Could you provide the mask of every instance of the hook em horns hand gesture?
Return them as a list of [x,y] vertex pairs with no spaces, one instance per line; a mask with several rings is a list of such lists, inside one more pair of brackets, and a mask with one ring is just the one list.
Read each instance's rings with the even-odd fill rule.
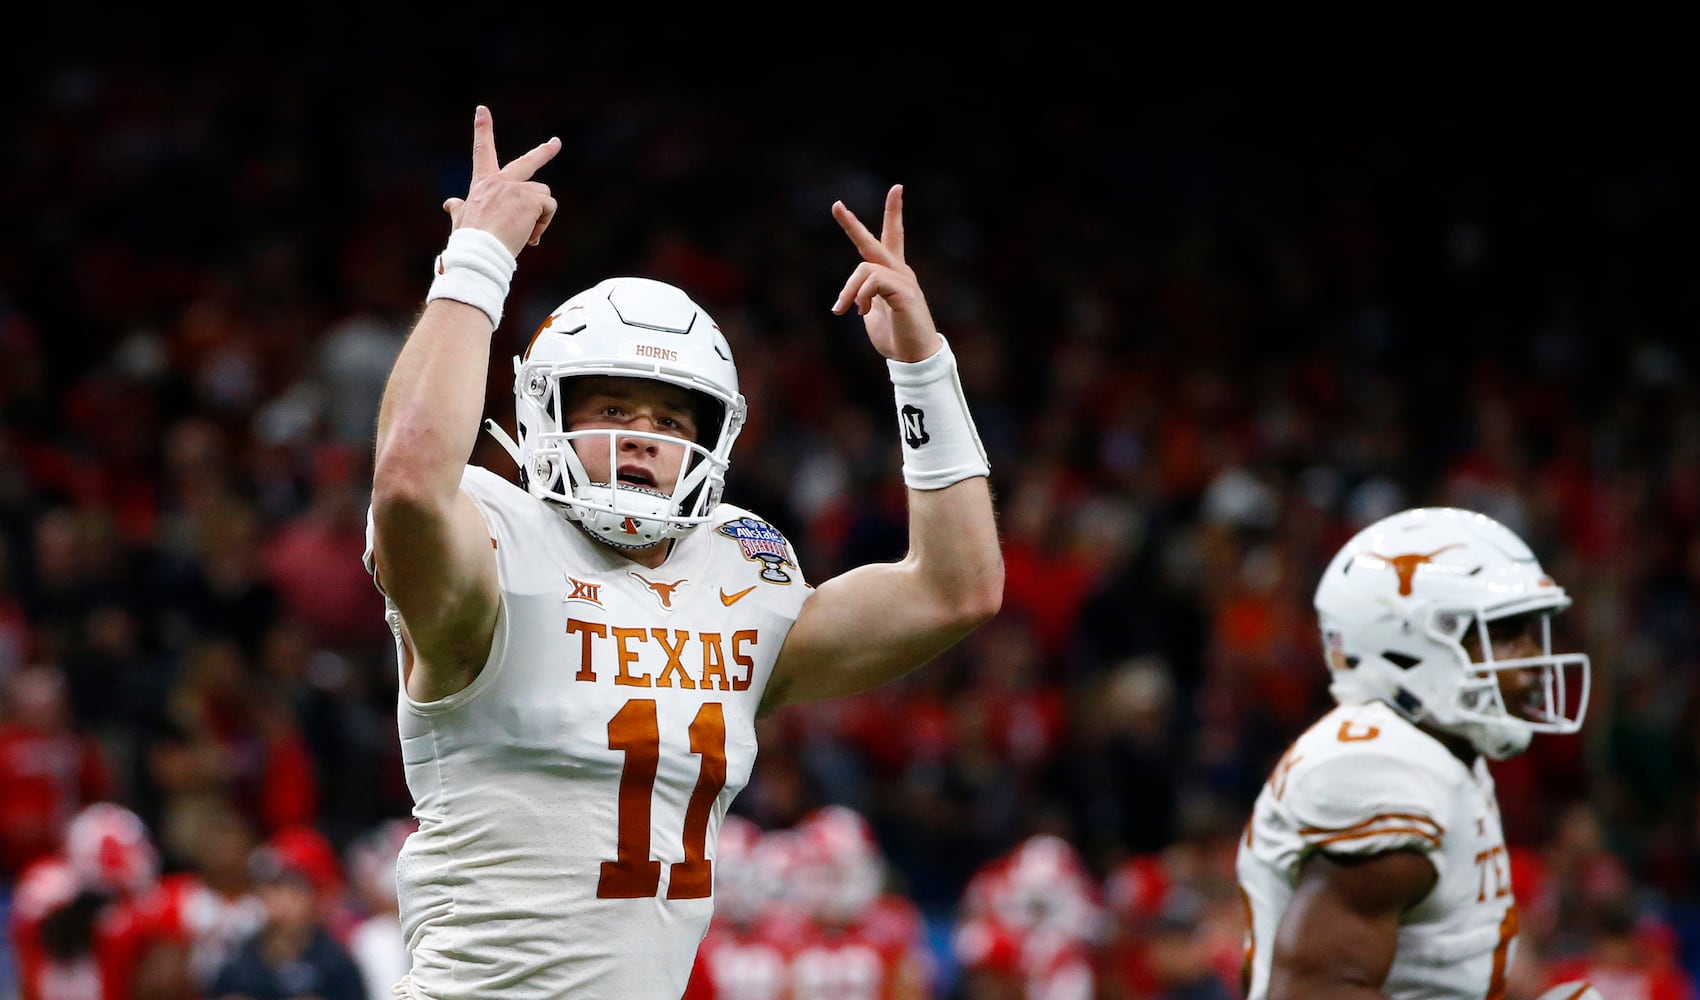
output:
[[532,180],[534,173],[561,151],[561,140],[554,136],[502,166],[499,162],[494,142],[491,112],[482,104],[476,108],[473,127],[472,174],[467,198],[447,198],[442,207],[450,215],[453,228],[471,227],[491,233],[516,257],[526,245],[536,245],[556,212],[557,204],[546,184]]
[[877,239],[841,200],[832,205],[833,216],[864,258],[845,283],[831,311],[842,316],[853,302],[863,320],[871,343],[885,358],[906,363],[924,360],[939,350],[942,340],[934,324],[914,271],[906,264],[905,257],[901,185],[892,186],[886,196],[881,234]]

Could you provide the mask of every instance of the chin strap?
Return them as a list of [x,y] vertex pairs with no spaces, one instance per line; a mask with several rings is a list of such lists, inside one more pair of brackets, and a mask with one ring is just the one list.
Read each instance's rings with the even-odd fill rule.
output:
[[492,435],[518,466],[522,488],[526,485],[528,478],[528,473],[522,460],[519,446],[493,418],[485,418],[482,424],[483,429]]

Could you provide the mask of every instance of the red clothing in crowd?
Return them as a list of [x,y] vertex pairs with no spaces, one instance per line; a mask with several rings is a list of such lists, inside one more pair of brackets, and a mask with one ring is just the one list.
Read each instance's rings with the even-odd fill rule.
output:
[[21,1000],[128,1000],[136,995],[137,978],[145,966],[161,949],[177,949],[181,984],[188,989],[187,958],[192,942],[189,917],[194,905],[182,882],[161,882],[135,897],[103,898],[92,915],[86,949],[77,955],[55,957],[45,937],[44,924],[76,902],[82,887],[69,865],[58,856],[36,861],[20,878],[8,928],[16,955]]
[[746,926],[716,917],[698,950],[695,965],[683,1000],[789,1000],[790,959],[798,947],[801,928],[800,918],[766,918]]
[[1679,967],[1667,961],[1655,961],[1642,965],[1618,963],[1595,956],[1583,956],[1556,964],[1548,970],[1544,986],[1549,987],[1572,981],[1586,981],[1608,1000],[1697,1000],[1694,985]]
[[925,949],[924,924],[915,905],[903,896],[884,896],[849,924],[835,926],[816,922],[810,924],[790,957],[791,1000],[900,1000],[927,996],[930,967]]
[[86,804],[109,797],[114,779],[96,740],[70,729],[37,727],[31,719],[0,724],[0,878],[14,878],[33,862],[55,853],[66,823]]

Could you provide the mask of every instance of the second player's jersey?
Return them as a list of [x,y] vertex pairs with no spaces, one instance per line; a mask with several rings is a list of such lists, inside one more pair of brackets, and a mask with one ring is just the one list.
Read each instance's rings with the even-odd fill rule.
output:
[[788,920],[777,914],[774,918],[758,920],[754,926],[738,926],[717,917],[712,923],[696,955],[696,965],[683,1000],[789,1000],[789,964],[803,930],[799,919]]
[[924,920],[918,908],[906,897],[887,893],[849,924],[829,925],[812,921],[791,952],[789,974],[790,1000],[911,1000],[926,993],[932,969],[926,946]]
[[1440,743],[1382,703],[1337,707],[1300,736],[1278,762],[1259,796],[1239,850],[1237,872],[1250,914],[1247,954],[1252,975],[1248,1000],[1262,1000],[1267,995],[1276,930],[1293,891],[1301,863],[1312,854],[1368,855],[1398,849],[1419,850],[1433,865],[1439,878],[1427,897],[1403,915],[1398,931],[1396,956],[1382,992],[1393,1000],[1500,998],[1514,951],[1517,925],[1508,859],[1491,775],[1483,759],[1468,767]]
[[[750,777],[756,756],[755,714],[778,653],[809,591],[780,532],[741,509],[722,503],[713,519],[677,541],[667,561],[653,571],[592,540],[546,505],[488,470],[468,466],[461,485],[484,514],[498,566],[501,602],[493,645],[484,669],[466,690],[425,704],[400,694],[398,710],[402,755],[419,825],[398,858],[398,894],[404,933],[413,957],[410,992],[429,1000],[466,997],[549,998],[569,996],[673,1000],[682,994],[712,911],[713,846],[726,809]],[[401,657],[398,617],[389,609]]]

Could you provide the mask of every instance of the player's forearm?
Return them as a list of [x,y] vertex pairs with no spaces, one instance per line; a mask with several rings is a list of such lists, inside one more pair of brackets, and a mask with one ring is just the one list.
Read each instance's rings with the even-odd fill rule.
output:
[[926,586],[953,622],[965,627],[976,626],[999,612],[1004,590],[1004,564],[987,477],[971,477],[940,490],[909,489],[910,557]]
[[989,485],[989,465],[958,377],[956,359],[949,344],[940,339],[935,353],[917,362],[888,361],[904,458],[903,475],[907,485],[910,526],[910,560],[927,594],[943,613],[945,628],[973,627],[996,613],[1002,603],[1003,564]]
[[471,455],[483,414],[492,328],[488,315],[476,308],[447,298],[428,303],[395,363],[384,392],[378,418],[374,484],[375,501],[385,493],[447,500],[457,491],[465,463]]

